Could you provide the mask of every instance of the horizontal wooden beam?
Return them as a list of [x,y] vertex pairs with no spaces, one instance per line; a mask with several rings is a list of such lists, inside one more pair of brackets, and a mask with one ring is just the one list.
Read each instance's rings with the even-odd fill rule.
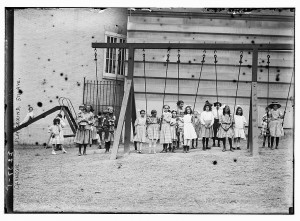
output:
[[[258,99],[263,99],[276,100],[286,100],[286,98],[268,97],[270,98],[264,97],[258,97]],[[160,92],[147,92],[147,94],[155,95],[160,96],[162,96],[164,93]],[[225,95],[218,95],[219,98],[235,98],[235,96]],[[198,92],[198,98],[199,96],[210,97],[217,97],[216,95],[200,94]],[[250,99],[250,93],[249,96],[237,96],[236,98],[246,99]],[[167,96],[176,96],[179,94],[175,93],[165,93],[166,97]],[[180,96],[195,96],[195,94],[186,94],[180,93]],[[145,94],[145,92],[137,91],[133,92],[136,94]]]
[[206,44],[184,43],[92,43],[92,48],[122,48],[145,49],[193,49],[220,50],[252,50],[256,49],[260,51],[261,50],[292,50],[294,49],[294,45],[290,44]]
[[[184,78],[180,77],[179,80],[184,81],[182,80],[195,81],[199,81],[198,77],[192,78]],[[167,78],[163,77],[158,77],[150,76],[146,76],[147,79],[153,79],[164,80]],[[288,85],[291,83],[289,82],[271,82],[270,80],[269,84],[279,84]],[[218,82],[224,82],[237,83],[237,81],[235,80],[219,80],[218,78]],[[208,82],[215,81],[215,79],[203,79],[199,80],[202,82],[203,81]],[[239,80],[240,83],[250,83],[253,81],[249,80],[250,81]],[[146,77],[142,76],[134,76],[134,78],[140,79],[144,79]],[[178,80],[178,78],[172,77],[168,77],[167,80]],[[258,83],[268,84],[268,82],[266,81],[258,81]]]
[[191,18],[189,19],[196,18],[217,19],[239,20],[248,20],[269,21],[277,21],[294,22],[295,18],[294,16],[280,15],[270,15],[248,14],[244,14],[222,13],[218,13],[196,12],[189,12],[167,11],[157,11],[133,10],[129,10],[128,13],[129,16],[137,16],[158,17],[168,17]]

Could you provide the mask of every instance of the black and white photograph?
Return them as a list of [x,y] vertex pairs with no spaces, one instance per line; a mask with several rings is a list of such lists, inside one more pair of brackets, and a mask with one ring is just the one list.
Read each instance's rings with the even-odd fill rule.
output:
[[5,7],[5,65],[4,98],[5,108],[4,195],[4,213],[72,213],[125,214],[245,214],[293,215],[295,195],[295,39],[295,7],[231,7],[160,7],[102,7],[100,2],[93,7]]

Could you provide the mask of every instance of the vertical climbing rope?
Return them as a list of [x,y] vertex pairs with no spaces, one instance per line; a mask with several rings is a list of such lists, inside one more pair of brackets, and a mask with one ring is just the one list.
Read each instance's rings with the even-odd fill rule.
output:
[[98,75],[97,71],[98,73],[97,66],[97,50],[95,47],[94,52],[95,59],[94,57],[95,65],[96,80],[96,87],[97,85],[96,94],[96,112],[98,112]]
[[145,96],[146,108],[145,112],[146,110],[146,117],[147,115],[147,93],[146,84],[147,86],[146,81],[146,77],[145,62],[145,51],[143,48],[143,66],[144,76],[145,90]]
[[293,79],[294,73],[294,67],[293,70],[290,83],[289,87],[288,96],[287,96],[285,108],[283,116],[282,127],[283,127],[285,117],[287,106],[288,101],[290,93],[290,91]]
[[195,109],[195,106],[198,94],[199,87],[202,73],[203,65],[205,61],[205,56],[206,50],[203,50],[202,60],[201,63],[201,67],[199,75],[198,83],[195,97],[193,108],[193,113]]
[[[162,113],[161,116],[163,116],[163,109],[165,100],[165,96],[166,86],[167,80],[168,68],[170,53],[170,49],[168,49],[167,53],[166,68],[165,82],[164,86],[163,99]],[[162,125],[162,120],[160,123],[160,130]]]
[[178,48],[178,56],[177,54],[178,60],[177,59],[178,67],[178,75],[177,79],[178,87],[178,102],[179,100],[179,87],[180,83],[179,85],[180,78],[180,74],[179,76],[180,72],[180,51]]
[[243,55],[243,51],[240,51],[240,57],[239,66],[239,70],[237,84],[235,99],[234,107],[233,116],[235,113],[236,103],[238,90],[239,86],[239,82],[241,70],[241,66],[243,62],[242,61]]
[[[217,60],[217,50],[215,50],[214,53],[214,65],[215,69],[216,83],[216,90],[217,102],[219,102],[218,99],[218,88],[217,81],[218,83],[217,72],[217,67],[216,66],[218,61]],[[218,117],[219,119],[219,111],[217,111]]]

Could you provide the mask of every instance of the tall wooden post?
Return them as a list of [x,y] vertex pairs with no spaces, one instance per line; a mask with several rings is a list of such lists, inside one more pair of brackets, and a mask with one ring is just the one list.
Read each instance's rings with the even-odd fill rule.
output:
[[4,164],[5,168],[4,173],[5,180],[4,187],[4,204],[5,202],[4,209],[5,213],[13,213],[13,194],[14,182],[13,178],[14,170],[14,146],[13,148],[14,140],[13,126],[14,118],[14,109],[13,104],[14,96],[14,80],[13,75],[14,73],[13,68],[14,54],[13,56],[14,40],[14,9],[10,8],[5,11],[6,22],[5,27],[6,31],[5,32],[5,60],[6,64],[5,69],[5,145],[4,158],[5,162]]
[[126,111],[125,122],[125,127],[124,146],[124,152],[125,154],[130,152],[130,142],[131,134],[132,116],[132,102],[134,102],[133,99],[133,83],[134,65],[134,52],[135,52],[133,47],[129,47],[128,66],[128,70],[127,79],[132,81],[131,89],[130,91],[128,103]]
[[251,94],[251,108],[250,106],[251,113],[250,111],[251,117],[251,127],[250,129],[251,131],[249,139],[251,139],[252,143],[250,146],[251,155],[253,156],[257,156],[259,155],[258,138],[258,108],[257,101],[258,103],[257,92],[257,72],[258,54],[258,50],[256,47],[254,50],[253,48],[252,63],[252,75]]

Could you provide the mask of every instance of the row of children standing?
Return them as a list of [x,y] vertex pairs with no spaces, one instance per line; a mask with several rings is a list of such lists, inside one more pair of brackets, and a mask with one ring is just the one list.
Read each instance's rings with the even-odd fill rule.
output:
[[151,116],[145,116],[145,110],[140,110],[140,117],[136,118],[135,127],[135,134],[134,141],[138,143],[137,153],[142,153],[142,145],[148,141],[149,143],[149,153],[153,152],[155,153],[156,144],[159,139],[163,147],[162,152],[172,151],[173,153],[181,145],[183,145],[183,152],[188,153],[191,143],[193,148],[195,148],[194,143],[198,144],[198,138],[202,138],[203,150],[210,149],[208,145],[209,139],[213,137],[213,146],[216,146],[215,141],[218,140],[218,146],[220,146],[220,141],[223,141],[223,151],[226,151],[226,138],[228,139],[230,146],[230,150],[233,151],[232,142],[232,138],[236,138],[237,142],[237,149],[240,149],[240,139],[246,139],[244,129],[246,122],[241,106],[237,108],[236,116],[232,117],[229,106],[225,106],[223,110],[221,110],[221,103],[217,102],[213,104],[216,108],[214,112],[212,110],[212,105],[207,100],[203,108],[203,112],[199,115],[199,111],[193,111],[190,105],[184,108],[184,101],[177,101],[177,110],[170,111],[169,105],[164,105],[161,118],[158,118],[156,109],[151,111]]

